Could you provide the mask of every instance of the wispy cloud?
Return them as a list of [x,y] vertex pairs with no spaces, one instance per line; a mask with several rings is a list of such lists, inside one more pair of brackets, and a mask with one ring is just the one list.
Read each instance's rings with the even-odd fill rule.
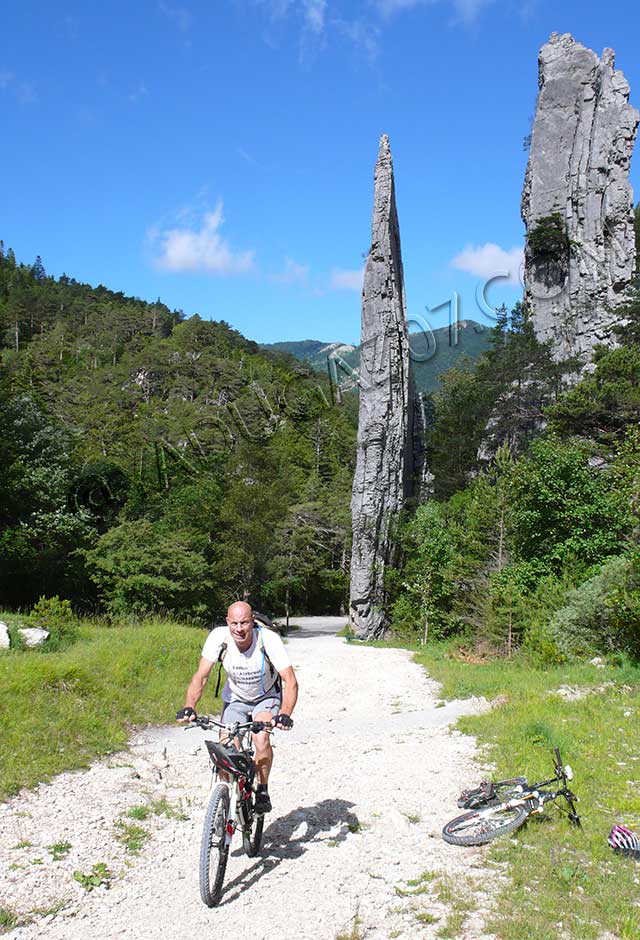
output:
[[513,247],[507,250],[493,243],[487,243],[477,246],[469,245],[451,260],[450,265],[459,270],[481,277],[505,277],[507,283],[515,285],[520,284],[519,274],[523,261],[523,247]]
[[[481,11],[494,0],[445,0],[453,7],[454,17],[454,22],[460,22],[467,26],[476,21]],[[375,5],[379,12],[384,18],[388,18],[419,6],[434,6],[440,0],[375,0]]]
[[350,40],[356,49],[363,54],[372,63],[379,55],[379,43],[380,29],[378,25],[361,19],[350,21],[335,19],[334,25],[338,32]]
[[260,166],[259,162],[244,148],[240,145],[237,145],[236,151],[241,158],[247,163],[252,166]]
[[363,282],[364,268],[355,270],[333,269],[330,275],[329,282],[329,290],[344,290],[361,291]]
[[173,228],[163,231],[154,228],[148,232],[148,236],[156,266],[163,270],[175,273],[205,273],[219,276],[230,275],[241,275],[254,269],[254,250],[234,251],[220,233],[224,221],[222,201],[218,201],[214,212],[206,212],[199,228]]
[[[286,27],[298,28],[299,58],[301,64],[308,65],[324,47],[328,46],[332,40],[343,38],[351,42],[355,50],[364,55],[370,64],[377,58],[380,48],[380,37],[389,19],[396,17],[421,7],[437,7],[451,12],[450,25],[470,26],[476,22],[483,10],[496,0],[368,0],[352,19],[346,16],[335,1],[331,3],[327,0],[236,0],[237,3],[250,4],[262,11],[267,23],[263,38],[270,46],[277,48],[283,40],[283,32]],[[523,0],[523,2],[536,2],[536,0]]]
[[0,90],[4,90],[9,88],[15,80],[15,75],[13,72],[6,70],[0,70]]
[[271,275],[271,280],[275,282],[290,285],[297,285],[306,286],[308,282],[310,269],[309,265],[299,264],[289,257],[286,257],[283,272]]
[[302,0],[302,8],[304,23],[309,30],[317,35],[323,32],[325,25],[325,16],[327,5],[326,0]]
[[469,26],[477,20],[481,12],[493,2],[493,0],[453,0],[453,4],[455,15],[455,21],[460,22],[465,26]]
[[168,3],[163,0],[159,0],[158,5],[158,9],[161,13],[175,24],[180,31],[184,33],[189,31],[193,21],[193,17],[190,11],[185,7]]

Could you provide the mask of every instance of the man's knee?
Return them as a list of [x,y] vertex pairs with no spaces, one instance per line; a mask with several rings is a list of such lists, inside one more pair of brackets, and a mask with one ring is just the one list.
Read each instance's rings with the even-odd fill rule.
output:
[[269,754],[271,751],[271,743],[269,739],[269,735],[265,732],[262,732],[254,736],[254,742],[256,753],[260,755]]

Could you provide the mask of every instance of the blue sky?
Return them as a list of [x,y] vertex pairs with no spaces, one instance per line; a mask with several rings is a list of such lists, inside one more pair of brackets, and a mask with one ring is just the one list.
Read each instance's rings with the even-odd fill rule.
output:
[[[373,171],[380,133],[389,133],[393,150],[409,316],[426,316],[435,327],[447,321],[447,313],[425,314],[458,291],[461,316],[484,321],[474,293],[484,274],[516,265],[524,234],[518,207],[526,159],[522,140],[530,131],[537,89],[537,53],[552,31],[567,32],[599,53],[610,45],[631,86],[631,102],[640,105],[639,8],[636,0],[612,3],[485,0],[150,0],[94,4],[26,2],[4,6],[0,36],[0,112],[2,116],[0,238],[28,263],[40,253],[49,274],[70,276],[183,309],[185,313],[226,320],[250,338],[263,341],[312,338],[358,342],[360,318],[359,274],[369,245]],[[494,303],[517,299],[517,286],[493,286],[488,297]],[[640,198],[639,158],[631,167],[636,199]]]

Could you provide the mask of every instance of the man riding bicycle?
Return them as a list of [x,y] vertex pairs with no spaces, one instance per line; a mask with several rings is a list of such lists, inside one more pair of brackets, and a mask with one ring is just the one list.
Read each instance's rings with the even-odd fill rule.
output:
[[[252,720],[268,722],[285,730],[290,730],[293,724],[291,717],[298,697],[298,683],[283,642],[278,634],[256,623],[251,605],[239,601],[229,606],[226,619],[227,627],[213,628],[204,644],[200,663],[187,689],[184,707],[176,715],[177,720],[185,723],[196,719],[196,708],[215,663],[221,661],[228,677],[222,693],[223,707],[221,720],[228,724]],[[272,810],[267,784],[274,756],[267,731],[253,735],[256,757],[255,761],[258,781],[255,804],[256,813],[263,814]]]

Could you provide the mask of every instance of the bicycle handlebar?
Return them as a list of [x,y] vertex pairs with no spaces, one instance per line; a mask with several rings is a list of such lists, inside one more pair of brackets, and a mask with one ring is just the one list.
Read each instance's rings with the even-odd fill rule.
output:
[[236,722],[232,724],[225,724],[210,716],[202,715],[196,717],[193,721],[186,724],[184,730],[190,730],[196,727],[205,730],[214,726],[227,731],[231,737],[246,730],[251,730],[252,733],[259,733],[265,731],[272,734],[274,727],[273,722],[252,721],[244,723]]

